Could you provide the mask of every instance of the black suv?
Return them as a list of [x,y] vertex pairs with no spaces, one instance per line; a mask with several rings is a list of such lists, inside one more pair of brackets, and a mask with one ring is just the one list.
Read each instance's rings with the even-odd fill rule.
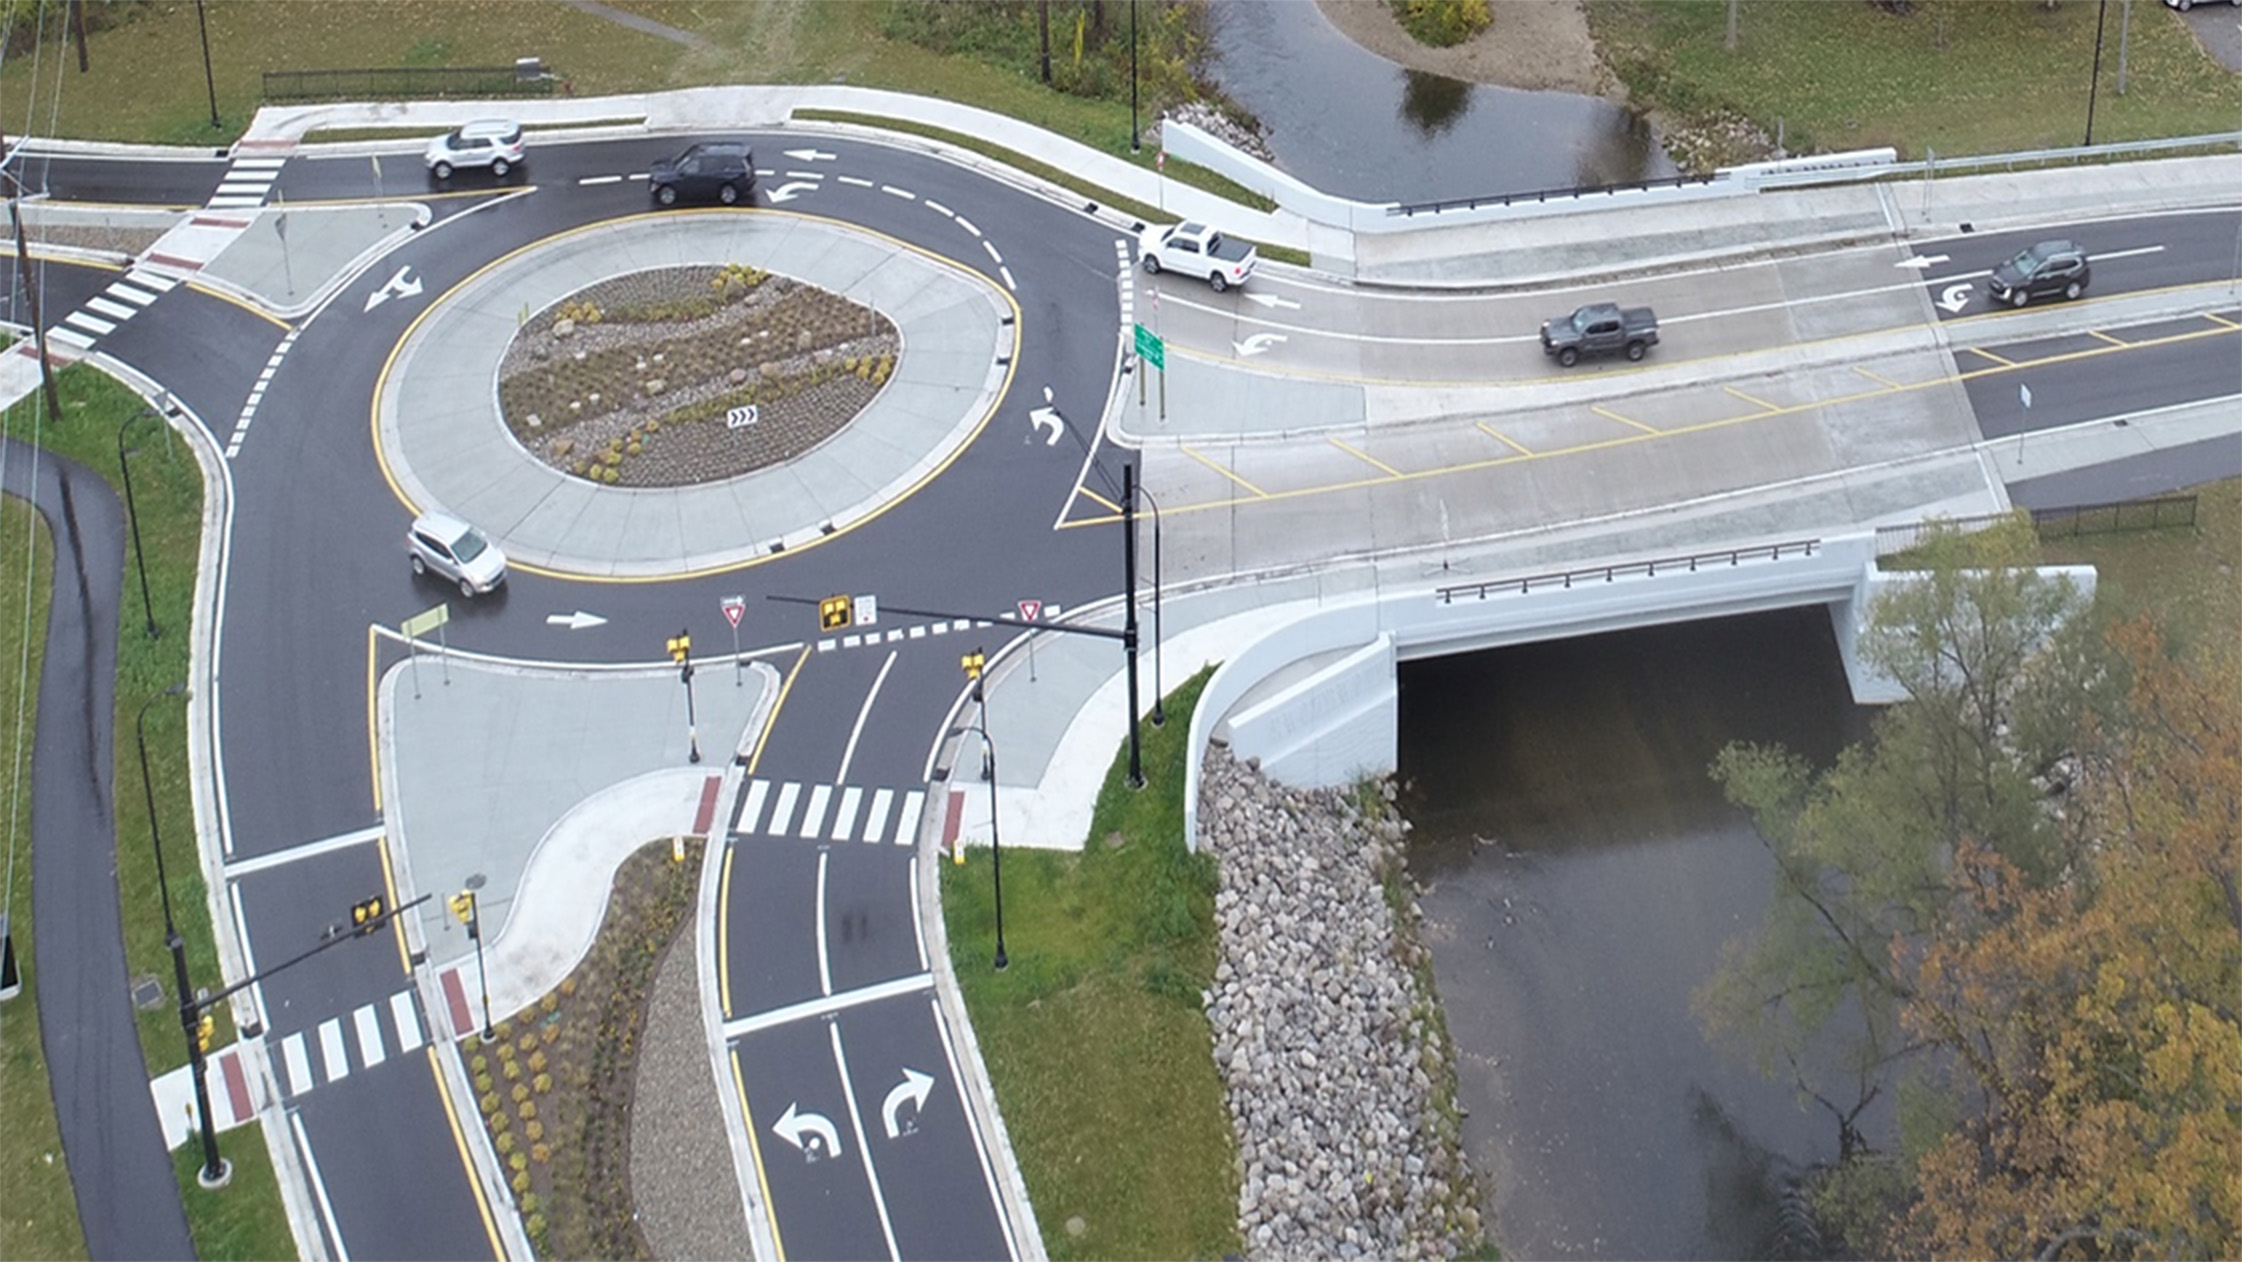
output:
[[674,159],[655,161],[648,174],[650,193],[656,202],[667,207],[681,200],[713,200],[728,206],[752,197],[755,176],[752,155],[747,145],[737,142],[706,142],[692,145]]
[[2059,294],[2068,299],[2079,298],[2090,282],[2090,269],[2086,253],[2074,242],[2067,240],[2050,240],[2037,243],[1992,269],[1988,288],[1991,301],[2021,308],[2032,298]]

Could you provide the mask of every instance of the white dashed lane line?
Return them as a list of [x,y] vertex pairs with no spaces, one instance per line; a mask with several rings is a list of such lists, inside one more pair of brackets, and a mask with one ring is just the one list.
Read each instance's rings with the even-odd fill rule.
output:
[[881,191],[892,196],[908,200],[916,200],[915,195],[906,190],[888,185],[881,185]]
[[580,186],[604,185],[621,183],[625,177],[621,175],[606,175],[581,177],[578,182]]
[[858,187],[869,188],[876,187],[875,182],[867,179],[843,175],[836,178],[842,183]]

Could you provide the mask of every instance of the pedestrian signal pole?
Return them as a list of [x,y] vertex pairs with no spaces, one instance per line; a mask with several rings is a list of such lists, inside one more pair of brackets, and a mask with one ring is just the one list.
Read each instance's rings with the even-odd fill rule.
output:
[[465,926],[469,938],[475,945],[479,984],[482,997],[483,1027],[480,1033],[481,1041],[487,1044],[495,1040],[487,982],[487,971],[479,922],[479,901],[475,890],[465,890],[450,899],[450,907],[455,915]]
[[668,652],[680,667],[680,677],[685,689],[688,706],[689,762],[697,764],[702,760],[697,743],[697,727],[692,686],[694,671],[690,655],[691,643],[688,630],[682,630],[678,636],[670,638],[667,642]]

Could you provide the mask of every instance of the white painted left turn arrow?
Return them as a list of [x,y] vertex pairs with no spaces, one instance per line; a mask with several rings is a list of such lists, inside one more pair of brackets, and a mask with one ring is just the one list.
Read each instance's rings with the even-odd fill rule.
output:
[[1233,343],[1234,350],[1242,357],[1248,357],[1265,352],[1275,344],[1288,341],[1285,335],[1269,333],[1256,333],[1241,341]]
[[571,630],[580,630],[604,625],[607,620],[604,617],[581,611],[565,614],[549,614],[546,619],[547,624],[553,626],[564,626]]
[[422,291],[422,283],[416,278],[409,278],[409,265],[401,268],[386,283],[369,294],[365,308],[368,312],[390,298],[403,298],[419,295]]
[[797,1105],[790,1102],[789,1107],[773,1126],[773,1131],[803,1152],[806,1159],[816,1161],[841,1155],[839,1134],[833,1123],[820,1114],[799,1110]]
[[1051,404],[1053,397],[1052,390],[1047,386],[1043,389],[1046,405],[1032,410],[1030,414],[1031,434],[1048,425],[1050,432],[1045,441],[1046,446],[1055,445],[1064,429],[1064,420]]
[[775,204],[788,202],[804,192],[817,191],[821,185],[813,182],[789,181],[770,191],[770,201]]
[[813,148],[795,149],[783,151],[786,156],[805,161],[832,161],[837,159],[837,155],[820,151]]
[[1936,304],[1950,313],[1960,313],[1967,305],[1974,286],[1968,282],[1961,282],[1946,287]]

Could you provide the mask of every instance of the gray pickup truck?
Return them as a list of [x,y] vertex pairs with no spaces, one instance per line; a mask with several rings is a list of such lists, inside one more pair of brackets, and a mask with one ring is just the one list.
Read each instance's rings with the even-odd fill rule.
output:
[[1623,352],[1630,361],[1640,361],[1649,347],[1659,343],[1657,319],[1651,308],[1622,308],[1609,302],[1582,306],[1569,315],[1542,323],[1540,338],[1544,353],[1557,359],[1562,366],[1570,367],[1583,356]]

